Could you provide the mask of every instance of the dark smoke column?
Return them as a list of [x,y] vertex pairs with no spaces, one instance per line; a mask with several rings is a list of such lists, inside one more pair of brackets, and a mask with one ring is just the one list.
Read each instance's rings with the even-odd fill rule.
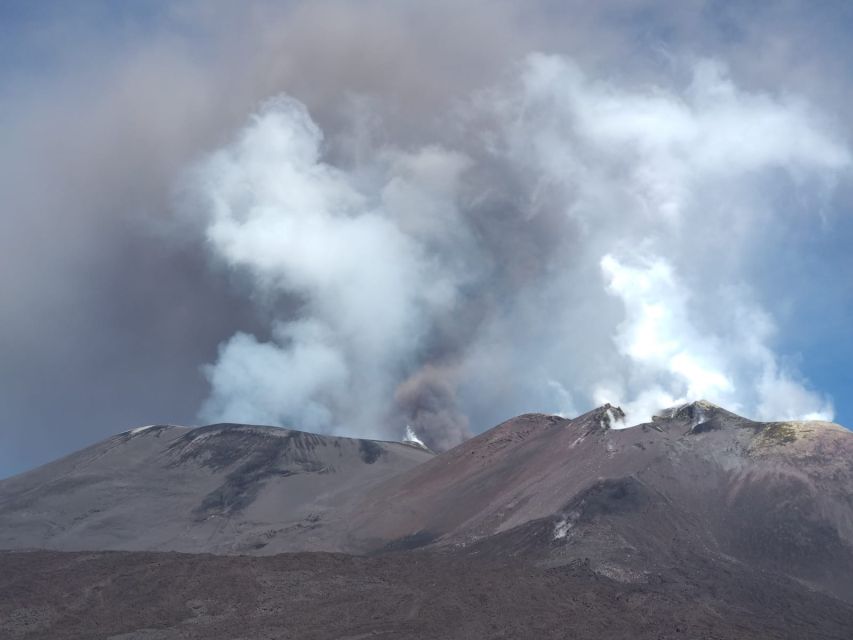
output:
[[414,430],[417,436],[431,449],[438,452],[445,451],[456,446],[471,436],[468,418],[459,410],[452,373],[447,369],[427,364],[400,384],[395,393],[397,416]]

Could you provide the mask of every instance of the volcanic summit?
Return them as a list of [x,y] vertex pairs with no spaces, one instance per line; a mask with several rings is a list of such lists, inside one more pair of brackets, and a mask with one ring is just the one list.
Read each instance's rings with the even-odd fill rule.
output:
[[[85,630],[90,619],[122,638],[226,637],[243,623],[260,634],[280,632],[270,597],[291,614],[291,637],[338,637],[330,630],[358,630],[383,637],[486,637],[494,627],[506,638],[526,620],[543,637],[619,637],[644,619],[632,637],[669,637],[661,629],[708,638],[763,637],[848,638],[853,621],[853,433],[827,422],[754,422],[702,400],[662,411],[650,422],[621,429],[622,409],[606,405],[572,419],[547,414],[526,414],[507,421],[439,456],[417,444],[334,437],[270,427],[224,424],[190,428],[162,425],[133,429],[0,484],[0,561],[0,629],[9,637],[64,637],[59,629]],[[153,618],[116,615],[129,584],[106,577],[129,571],[144,583],[192,573],[192,595],[185,585],[157,604],[173,617],[166,631],[140,635]],[[509,606],[516,581],[524,584],[526,597],[558,598],[551,612]],[[12,616],[21,593],[39,591],[36,618]],[[84,591],[71,603],[43,585],[45,578],[58,584],[75,584]],[[620,609],[620,622],[609,626],[588,617]],[[239,596],[218,587],[220,573],[243,586]],[[461,622],[453,598],[474,598]],[[231,598],[232,615],[210,613],[225,598]],[[293,598],[302,588],[313,594],[296,612]],[[84,610],[94,612],[87,620],[68,621]],[[316,589],[291,582],[298,574]],[[797,635],[804,625],[820,634]]]

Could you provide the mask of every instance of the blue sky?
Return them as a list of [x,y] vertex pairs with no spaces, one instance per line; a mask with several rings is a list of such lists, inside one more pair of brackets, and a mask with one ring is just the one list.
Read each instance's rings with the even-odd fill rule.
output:
[[0,294],[0,477],[19,472],[134,425],[225,420],[266,422],[342,434],[397,438],[409,423],[436,446],[449,446],[520,411],[580,412],[603,400],[620,402],[641,417],[658,405],[702,393],[758,418],[822,414],[832,404],[835,422],[852,425],[853,185],[847,156],[853,148],[852,4],[845,2],[509,2],[365,3],[357,8],[342,2],[0,2],[0,182]]

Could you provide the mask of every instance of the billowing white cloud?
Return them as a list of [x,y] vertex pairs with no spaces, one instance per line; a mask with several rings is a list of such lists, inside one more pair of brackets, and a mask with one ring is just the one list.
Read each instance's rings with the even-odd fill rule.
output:
[[[624,316],[613,329],[611,342],[623,359],[610,365],[613,370],[591,386],[594,402],[621,401],[636,422],[665,406],[703,397],[758,418],[832,417],[832,403],[808,388],[795,371],[786,371],[772,350],[773,322],[752,298],[745,261],[763,251],[767,225],[782,227],[820,205],[840,172],[849,170],[850,151],[834,138],[818,114],[800,99],[739,91],[719,64],[709,61],[698,62],[684,87],[629,89],[590,79],[573,63],[557,56],[531,56],[520,84],[523,89],[500,104],[505,116],[509,159],[529,168],[541,191],[550,190],[574,220],[583,242],[583,260],[598,261],[607,292],[622,301]],[[779,199],[779,193],[794,192],[798,201],[790,206]]]
[[408,426],[431,447],[450,447],[468,434],[469,415],[484,420],[528,410],[575,412],[606,401],[623,403],[634,423],[669,405],[702,397],[757,418],[832,417],[832,406],[774,352],[775,324],[757,300],[749,266],[761,258],[767,226],[785,227],[823,202],[835,179],[850,166],[850,155],[813,108],[798,98],[739,90],[717,62],[698,62],[689,80],[662,86],[625,86],[591,78],[566,57],[532,55],[512,81],[471,97],[447,119],[447,136],[413,148],[356,134],[344,141],[349,160],[332,163],[321,131],[301,103],[283,96],[267,103],[234,141],[198,167],[195,184],[206,210],[206,234],[213,253],[252,276],[257,297],[273,308],[278,297],[298,300],[297,310],[275,318],[266,342],[240,333],[222,346],[218,362],[207,370],[213,391],[202,412],[206,418],[284,423],[317,430],[399,437]]
[[327,430],[333,419],[332,409],[349,382],[349,371],[338,350],[328,342],[322,328],[309,322],[280,324],[274,328],[274,341],[260,342],[253,336],[242,333],[236,334],[221,347],[217,366],[209,368],[209,377],[214,393],[201,412],[218,421],[261,424],[278,424],[285,418],[298,417],[300,426],[308,430]]
[[[202,410],[203,418],[286,423],[323,431],[352,429],[378,436],[383,433],[383,414],[405,365],[413,358],[433,317],[452,309],[457,278],[448,266],[425,253],[425,247],[453,236],[451,223],[454,175],[466,164],[461,156],[434,147],[413,155],[399,154],[387,161],[392,178],[361,190],[358,177],[321,161],[322,134],[301,103],[284,96],[268,102],[232,145],[215,154],[195,172],[209,217],[206,232],[212,251],[231,266],[246,270],[254,279],[258,295],[271,302],[283,294],[295,295],[302,303],[293,318],[275,321],[269,342],[238,333],[221,348],[217,364],[207,370],[213,392]],[[391,217],[387,206],[402,198],[415,209],[398,206],[398,217]],[[444,221],[426,217],[435,210],[434,200],[447,209]],[[424,186],[410,182],[413,176],[423,178]],[[420,218],[417,206],[427,209]]]
[[761,419],[831,419],[833,411],[830,402],[781,370],[776,357],[766,343],[771,333],[766,316],[743,300],[722,300],[715,334],[703,333],[694,325],[689,313],[689,294],[677,279],[668,263],[659,258],[641,266],[630,266],[622,263],[609,254],[600,261],[609,292],[620,298],[625,308],[625,318],[615,335],[615,343],[621,354],[627,358],[634,394],[628,393],[622,384],[599,389],[599,395],[614,394],[611,401],[624,403],[628,425],[643,421],[660,409],[698,399],[709,399],[734,411],[741,411]]
[[[9,17],[0,91],[0,190],[5,207],[0,219],[0,288],[11,301],[0,309],[5,339],[0,346],[0,404],[5,412],[0,474],[20,471],[132,424],[191,422],[208,390],[197,366],[218,359],[204,419],[258,420],[398,438],[407,420],[418,433],[451,420],[450,434],[481,430],[519,411],[579,412],[601,400],[649,398],[649,407],[666,403],[674,394],[644,378],[616,343],[628,311],[600,269],[605,254],[632,270],[660,261],[668,265],[684,297],[692,336],[726,338],[720,315],[746,313],[742,327],[764,326],[748,358],[757,363],[767,349],[778,366],[742,387],[743,412],[773,416],[783,405],[758,401],[759,393],[790,403],[784,415],[807,415],[816,404],[774,380],[809,390],[796,368],[814,372],[813,352],[823,348],[821,379],[838,392],[851,350],[843,338],[851,301],[843,277],[853,262],[843,250],[851,190],[846,170],[851,120],[850,39],[837,11],[802,3],[722,3],[709,18],[706,2],[441,0],[431,3],[251,0],[247,3],[189,2],[176,9],[85,11],[69,2]],[[349,247],[351,236],[387,237],[416,266],[398,281],[440,282],[449,305],[397,295],[402,321],[344,322],[322,308],[349,304],[351,284],[375,276],[297,255],[330,217],[288,222],[307,242],[278,252],[288,238],[256,231],[273,220],[253,214],[245,229],[238,226],[240,167],[256,146],[256,167],[273,175],[300,166],[302,187],[284,195],[257,191],[273,208],[319,197],[323,210],[358,220],[336,239]],[[219,147],[220,166],[206,165],[192,189],[206,202],[201,232],[187,213],[182,169]],[[382,343],[380,326],[405,326],[414,319],[413,331],[397,333],[398,355],[368,355],[351,335]],[[258,106],[281,91],[300,100],[312,117],[274,116]],[[238,179],[219,230],[212,199],[231,177]],[[308,127],[306,151],[271,141],[299,123]],[[336,366],[307,371],[298,353],[333,353]],[[207,250],[242,273],[233,279],[205,269]],[[287,333],[294,322],[317,329],[303,352]],[[269,386],[268,399],[243,377],[241,366]],[[256,129],[242,157],[235,131]],[[237,331],[253,335],[258,351],[234,337]],[[311,246],[332,254],[333,236]],[[720,365],[737,381],[741,363]],[[107,393],[92,412],[91,390]],[[298,408],[313,401],[322,420]],[[543,49],[562,56],[523,56]],[[119,20],[122,37],[106,26]],[[395,257],[383,247],[376,261]]]

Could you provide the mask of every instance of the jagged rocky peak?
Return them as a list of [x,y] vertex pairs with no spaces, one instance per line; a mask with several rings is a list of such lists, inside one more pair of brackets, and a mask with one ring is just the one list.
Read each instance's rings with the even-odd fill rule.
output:
[[618,406],[611,405],[610,403],[606,403],[593,412],[597,419],[601,428],[605,430],[613,428],[619,423],[623,423],[626,417],[625,412]]
[[694,420],[709,417],[722,408],[706,400],[702,399],[696,401],[674,406],[662,410],[653,416],[654,419],[681,419]]
[[773,445],[783,445],[810,438],[823,431],[832,430],[845,431],[844,428],[829,422],[808,420],[795,420],[763,422],[753,420],[739,415],[706,400],[698,400],[662,410],[652,418],[652,426],[660,431],[665,423],[682,430],[686,427],[685,435],[697,435],[714,431],[731,430],[746,430],[754,439],[752,447],[757,448]]
[[689,433],[696,434],[734,427],[755,427],[757,423],[736,414],[706,400],[702,399],[662,410],[653,417],[653,422],[664,421],[673,421],[681,423],[686,423],[689,428]]

